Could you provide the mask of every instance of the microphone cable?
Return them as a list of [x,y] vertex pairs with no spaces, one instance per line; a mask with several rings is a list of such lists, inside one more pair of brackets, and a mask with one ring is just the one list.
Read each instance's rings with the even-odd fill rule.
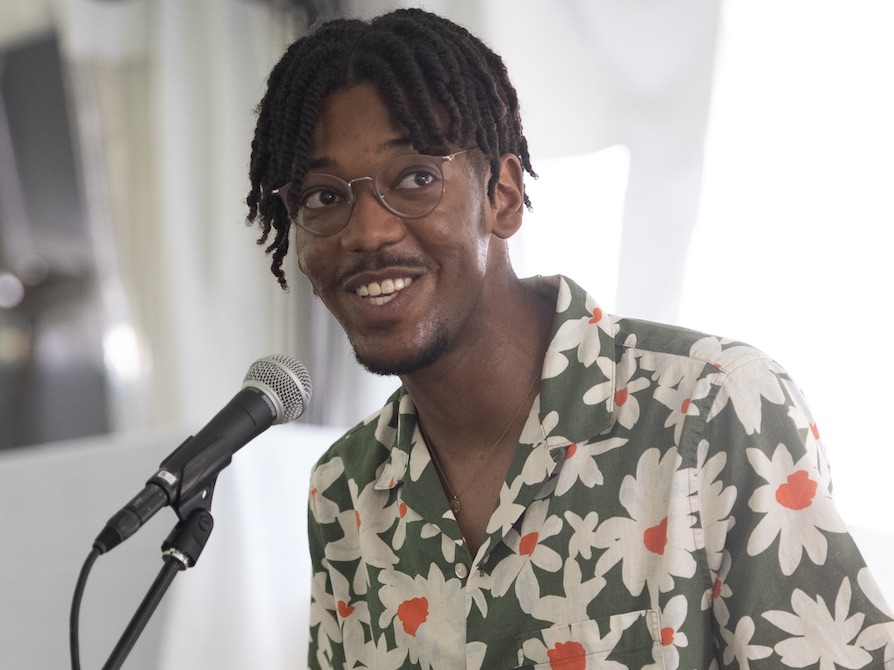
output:
[[71,608],[69,626],[69,635],[71,663],[72,670],[80,670],[79,645],[79,621],[80,607],[88,576],[95,562],[102,552],[95,546],[94,546],[84,562],[75,587]]

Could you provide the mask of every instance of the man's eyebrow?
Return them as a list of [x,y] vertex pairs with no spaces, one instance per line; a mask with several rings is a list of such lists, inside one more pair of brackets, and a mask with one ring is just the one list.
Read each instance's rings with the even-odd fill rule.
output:
[[395,148],[411,147],[412,143],[408,135],[392,139],[385,142],[380,146],[383,151]]
[[[399,137],[387,140],[379,145],[377,151],[383,153],[398,148],[412,147],[412,143],[409,137]],[[335,166],[335,162],[331,157],[323,156],[318,158],[308,161],[308,170],[312,170],[324,168],[329,168]]]

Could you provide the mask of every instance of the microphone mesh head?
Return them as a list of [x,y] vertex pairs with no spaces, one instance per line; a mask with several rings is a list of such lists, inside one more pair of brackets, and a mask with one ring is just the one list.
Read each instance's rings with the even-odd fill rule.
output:
[[274,425],[293,421],[302,415],[312,395],[312,385],[310,377],[304,365],[290,356],[278,354],[265,357],[254,362],[250,367],[243,381],[243,386],[263,386],[271,392],[274,403],[278,405]]

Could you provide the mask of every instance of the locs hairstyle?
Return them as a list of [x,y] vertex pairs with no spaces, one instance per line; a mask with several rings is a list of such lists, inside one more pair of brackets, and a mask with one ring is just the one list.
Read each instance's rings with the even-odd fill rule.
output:
[[259,225],[262,234],[258,241],[272,257],[271,269],[283,289],[288,288],[282,265],[289,248],[290,223],[283,203],[272,191],[290,181],[301,183],[306,175],[309,153],[322,102],[328,93],[364,82],[374,82],[387,107],[408,131],[412,145],[420,153],[443,154],[460,147],[476,146],[490,163],[489,196],[492,200],[500,169],[499,156],[509,153],[517,155],[526,171],[534,177],[520,116],[517,96],[501,58],[465,29],[439,16],[417,9],[401,9],[366,22],[350,19],[339,19],[322,24],[315,32],[294,42],[269,75],[267,90],[259,105],[249,173],[251,188],[246,200],[249,210],[246,222]]

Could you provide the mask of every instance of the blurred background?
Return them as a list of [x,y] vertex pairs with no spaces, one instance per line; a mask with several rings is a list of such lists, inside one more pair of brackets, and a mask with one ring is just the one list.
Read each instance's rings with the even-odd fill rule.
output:
[[[67,611],[77,572],[103,522],[139,489],[164,456],[207,421],[237,390],[250,362],[270,353],[290,353],[306,363],[314,382],[314,399],[300,424],[271,430],[236,458],[219,482],[215,504],[218,527],[199,568],[182,576],[125,667],[287,667],[303,656],[307,570],[302,533],[307,468],[338,431],[374,410],[398,382],[370,376],[356,366],[340,331],[291,266],[289,294],[280,291],[244,217],[250,142],[266,76],[287,45],[321,17],[373,14],[405,4],[425,7],[462,23],[502,54],[517,87],[538,180],[527,184],[535,207],[512,248],[519,275],[565,273],[583,285],[611,312],[678,324],[750,342],[786,366],[810,400],[831,459],[839,506],[885,591],[894,601],[894,525],[885,496],[894,462],[894,444],[884,425],[894,364],[873,341],[890,331],[888,295],[894,287],[890,230],[894,221],[894,6],[884,0],[641,0],[448,0],[420,2],[325,0],[0,0],[0,511],[6,560],[0,581],[0,646],[15,668],[64,667],[67,656]],[[86,668],[105,659],[156,571],[164,520],[153,519],[150,528],[98,564],[85,598],[81,637]]]

